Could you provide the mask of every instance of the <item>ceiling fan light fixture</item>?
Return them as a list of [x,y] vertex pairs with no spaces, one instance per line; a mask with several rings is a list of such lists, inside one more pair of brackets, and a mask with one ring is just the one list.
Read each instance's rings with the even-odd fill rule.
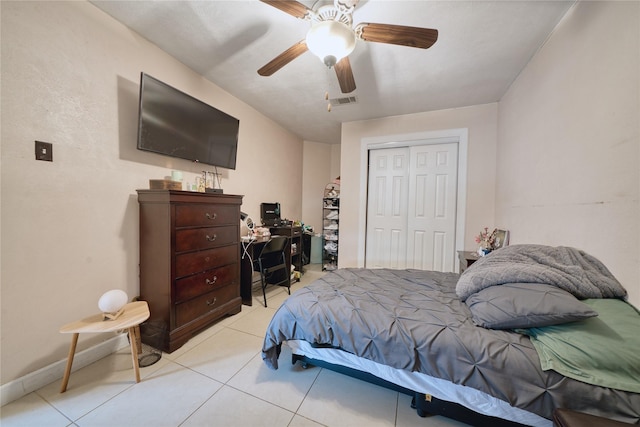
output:
[[346,25],[337,21],[330,20],[320,22],[314,25],[308,32],[306,38],[306,43],[309,50],[319,58],[326,65],[330,68],[332,67],[343,58],[349,55],[355,48],[356,39],[354,31]]

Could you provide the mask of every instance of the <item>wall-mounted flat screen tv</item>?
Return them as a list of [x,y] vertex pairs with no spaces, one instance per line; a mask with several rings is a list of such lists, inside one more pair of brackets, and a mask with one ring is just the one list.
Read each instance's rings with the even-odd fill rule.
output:
[[143,150],[223,168],[235,169],[238,142],[239,120],[209,105],[158,80],[143,72],[141,76],[140,85],[138,135],[137,149]]

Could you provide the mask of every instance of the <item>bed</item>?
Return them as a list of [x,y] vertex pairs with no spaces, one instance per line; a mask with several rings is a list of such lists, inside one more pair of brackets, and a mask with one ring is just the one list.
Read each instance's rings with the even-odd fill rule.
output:
[[477,261],[462,274],[414,270],[344,268],[331,272],[290,296],[276,312],[266,332],[262,353],[263,361],[272,369],[278,369],[278,358],[283,342],[290,346],[295,357],[412,394],[419,414],[440,413],[476,425],[499,425],[498,420],[507,425],[550,426],[554,409],[565,408],[635,424],[640,423],[640,313],[626,301],[626,291],[601,262],[582,251],[572,248],[535,245],[514,245],[493,252]]

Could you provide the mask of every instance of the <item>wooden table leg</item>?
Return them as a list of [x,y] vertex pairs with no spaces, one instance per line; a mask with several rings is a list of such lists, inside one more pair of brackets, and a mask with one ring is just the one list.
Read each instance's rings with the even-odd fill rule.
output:
[[72,339],[68,355],[67,363],[61,386],[60,393],[64,393],[67,388],[72,366],[75,352],[78,340],[79,333],[74,333]]
[[142,352],[142,343],[141,339],[140,326],[138,325],[133,329],[135,330],[136,342],[138,354],[139,356]]
[[129,336],[129,340],[131,345],[131,349],[132,361],[135,374],[136,383],[140,383],[140,373],[139,369],[138,356],[137,343],[135,326],[128,329]]

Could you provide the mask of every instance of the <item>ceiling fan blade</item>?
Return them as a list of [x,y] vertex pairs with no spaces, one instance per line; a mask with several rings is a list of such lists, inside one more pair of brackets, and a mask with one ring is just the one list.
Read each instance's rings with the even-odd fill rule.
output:
[[311,11],[308,7],[303,4],[296,1],[288,0],[259,0],[261,1],[299,19],[305,19],[306,17]]
[[336,73],[340,86],[342,93],[348,93],[353,92],[356,88],[355,80],[353,74],[349,59],[348,57],[344,57],[334,66]]
[[387,24],[365,23],[361,23],[356,26],[355,30],[357,37],[366,41],[393,44],[426,49],[430,47],[437,41],[438,35],[438,30],[433,29]]
[[308,49],[306,41],[302,40],[283,52],[271,61],[257,71],[262,76],[270,76],[293,60],[307,51]]

